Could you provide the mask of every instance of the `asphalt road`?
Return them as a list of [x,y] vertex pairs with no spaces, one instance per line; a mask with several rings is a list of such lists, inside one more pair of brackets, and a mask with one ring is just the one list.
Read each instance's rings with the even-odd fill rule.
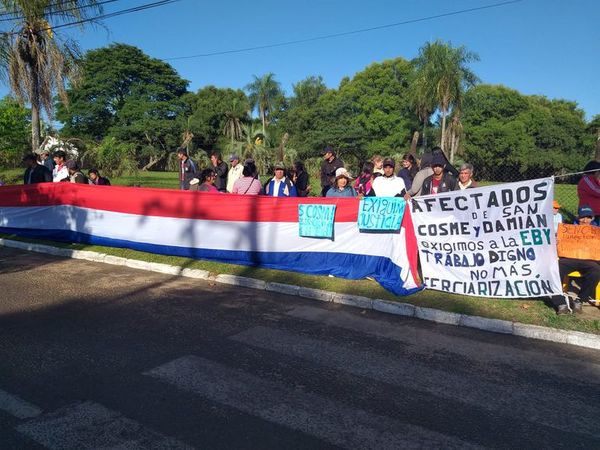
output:
[[482,447],[523,448],[600,448],[600,352],[427,322],[270,293],[77,260],[72,260],[0,248],[0,449],[21,448],[81,449],[90,448],[278,448],[459,448]]

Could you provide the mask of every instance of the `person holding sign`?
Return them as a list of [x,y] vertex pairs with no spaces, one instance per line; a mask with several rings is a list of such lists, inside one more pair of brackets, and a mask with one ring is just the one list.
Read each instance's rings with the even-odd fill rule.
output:
[[378,177],[373,181],[372,188],[368,196],[387,197],[397,197],[404,196],[406,192],[406,188],[403,179],[394,175],[395,169],[395,161],[390,158],[386,158],[383,162],[383,167],[384,175]]
[[445,157],[441,154],[437,153],[433,155],[431,166],[433,174],[425,179],[422,186],[421,195],[429,195],[459,190],[456,178],[450,173],[444,171],[446,164]]
[[356,197],[357,194],[355,190],[350,184],[352,180],[350,175],[345,168],[338,168],[336,171],[336,175],[334,183],[332,187],[327,191],[326,196],[327,198],[336,197]]

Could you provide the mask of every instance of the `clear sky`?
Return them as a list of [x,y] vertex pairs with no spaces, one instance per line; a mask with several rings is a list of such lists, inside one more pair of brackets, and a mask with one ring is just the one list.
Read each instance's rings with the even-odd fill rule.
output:
[[[289,95],[292,91],[292,84],[310,75],[322,75],[328,87],[337,87],[343,76],[350,76],[372,63],[399,56],[408,59],[416,57],[419,47],[429,40],[442,39],[467,48],[479,54],[481,61],[471,66],[484,83],[502,84],[526,94],[537,94],[577,101],[589,120],[600,111],[600,0],[523,0],[504,6],[342,37],[267,49],[168,61],[190,84],[193,91],[210,84],[222,87],[243,88],[256,75],[273,72]],[[166,6],[105,20],[108,31],[101,27],[88,27],[83,33],[75,28],[67,32],[78,40],[84,50],[105,46],[113,42],[121,42],[137,46],[150,56],[163,59],[264,45],[384,25],[498,3],[503,0],[304,0],[288,1],[284,0],[222,1],[182,0]],[[146,3],[151,0],[122,0],[105,6],[105,13]],[[2,85],[0,95],[8,91]]]

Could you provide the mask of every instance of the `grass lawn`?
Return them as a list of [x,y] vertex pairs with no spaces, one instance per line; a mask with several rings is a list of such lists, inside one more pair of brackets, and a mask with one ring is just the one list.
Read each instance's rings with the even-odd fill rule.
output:
[[71,244],[27,239],[0,234],[0,237],[17,240],[42,243],[76,250],[89,250],[112,255],[151,262],[158,262],[188,268],[207,270],[214,274],[229,274],[255,278],[267,281],[291,284],[349,294],[409,303],[453,312],[563,329],[581,331],[600,335],[600,319],[585,319],[580,316],[572,315],[557,316],[552,308],[544,304],[542,300],[535,299],[517,300],[504,300],[462,296],[430,290],[426,290],[407,297],[398,297],[383,289],[378,283],[368,280],[350,280],[320,276],[307,275],[298,273],[219,263],[215,262],[154,254],[125,249],[82,244]]

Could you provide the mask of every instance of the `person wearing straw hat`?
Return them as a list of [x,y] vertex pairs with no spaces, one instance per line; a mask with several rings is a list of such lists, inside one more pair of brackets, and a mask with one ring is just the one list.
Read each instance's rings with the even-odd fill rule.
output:
[[335,173],[335,179],[332,187],[326,192],[326,197],[330,198],[343,197],[356,197],[357,195],[356,191],[351,185],[352,178],[346,169],[342,167],[337,169]]

